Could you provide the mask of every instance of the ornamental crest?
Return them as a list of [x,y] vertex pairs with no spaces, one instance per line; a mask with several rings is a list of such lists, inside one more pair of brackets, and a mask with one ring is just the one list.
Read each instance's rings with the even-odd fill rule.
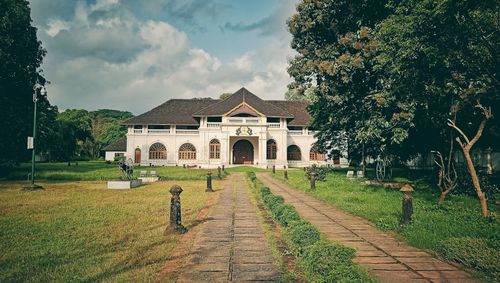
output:
[[244,126],[246,127],[238,127],[240,128],[236,129],[236,132],[235,132],[237,136],[251,136],[253,132],[251,128]]

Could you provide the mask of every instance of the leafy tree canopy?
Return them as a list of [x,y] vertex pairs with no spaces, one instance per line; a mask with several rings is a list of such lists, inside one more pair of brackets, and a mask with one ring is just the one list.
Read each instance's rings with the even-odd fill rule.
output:
[[[0,0],[0,121],[0,128],[10,130],[8,134],[2,135],[0,142],[1,161],[18,162],[29,158],[29,152],[26,148],[26,136],[32,136],[33,118],[33,86],[37,81],[43,85],[46,81],[39,68],[46,53],[36,35],[36,28],[32,26],[28,1],[20,0]],[[40,131],[40,137],[37,141],[37,145],[47,148],[49,137],[54,135],[52,127],[58,109],[50,104],[45,96],[39,96],[38,109],[40,118],[38,124]]]

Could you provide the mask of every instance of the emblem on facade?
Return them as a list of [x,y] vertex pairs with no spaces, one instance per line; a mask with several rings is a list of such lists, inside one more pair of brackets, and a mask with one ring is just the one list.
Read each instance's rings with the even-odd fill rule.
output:
[[236,129],[236,132],[235,132],[237,136],[251,136],[253,132],[251,128],[247,127],[238,127],[240,128]]

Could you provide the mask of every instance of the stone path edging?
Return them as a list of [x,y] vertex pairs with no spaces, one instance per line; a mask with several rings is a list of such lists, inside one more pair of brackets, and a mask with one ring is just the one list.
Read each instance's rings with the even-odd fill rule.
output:
[[284,197],[286,203],[293,205],[302,217],[311,223],[330,240],[356,249],[355,262],[368,268],[369,272],[382,282],[481,282],[470,278],[469,274],[452,265],[439,260],[419,249],[407,245],[396,240],[392,235],[380,231],[365,219],[352,215],[332,206],[301,191],[294,189],[264,173],[258,173],[257,177],[276,194]]
[[280,281],[279,269],[275,264],[257,215],[256,208],[250,199],[248,185],[243,174],[239,173],[230,174],[224,183],[224,187],[217,202],[212,209],[203,225],[203,229],[194,243],[193,252],[188,262],[180,273],[177,282],[242,282],[249,281],[272,282]]

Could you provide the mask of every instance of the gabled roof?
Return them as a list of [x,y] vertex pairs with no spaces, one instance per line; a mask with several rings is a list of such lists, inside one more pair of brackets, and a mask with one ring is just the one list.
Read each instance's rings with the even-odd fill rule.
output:
[[289,113],[285,110],[265,101],[261,99],[251,92],[244,88],[242,88],[227,98],[221,101],[212,104],[195,112],[194,112],[193,116],[197,117],[204,116],[221,116],[235,109],[240,105],[245,104],[249,106],[265,116],[270,117],[293,118],[293,115]]
[[294,116],[294,119],[288,122],[288,126],[308,126],[311,119],[311,117],[307,110],[307,103],[300,101],[296,101],[274,100],[269,100],[267,102],[276,106],[280,108],[285,109]]
[[262,115],[269,117],[284,118],[288,119],[289,126],[307,126],[311,118],[307,110],[307,104],[299,101],[293,101],[273,100],[267,101],[263,100],[244,88],[242,88],[224,100],[212,99],[172,99],[149,111],[128,120],[123,123],[127,125],[200,125],[196,117],[205,116],[216,116],[233,115],[246,112]]
[[127,137],[125,136],[110,144],[104,148],[104,151],[126,151],[127,141]]
[[193,117],[193,113],[212,104],[216,103],[220,100],[190,99],[172,99],[149,111],[128,120],[123,123],[129,125],[165,124],[192,125],[199,125],[198,121]]

